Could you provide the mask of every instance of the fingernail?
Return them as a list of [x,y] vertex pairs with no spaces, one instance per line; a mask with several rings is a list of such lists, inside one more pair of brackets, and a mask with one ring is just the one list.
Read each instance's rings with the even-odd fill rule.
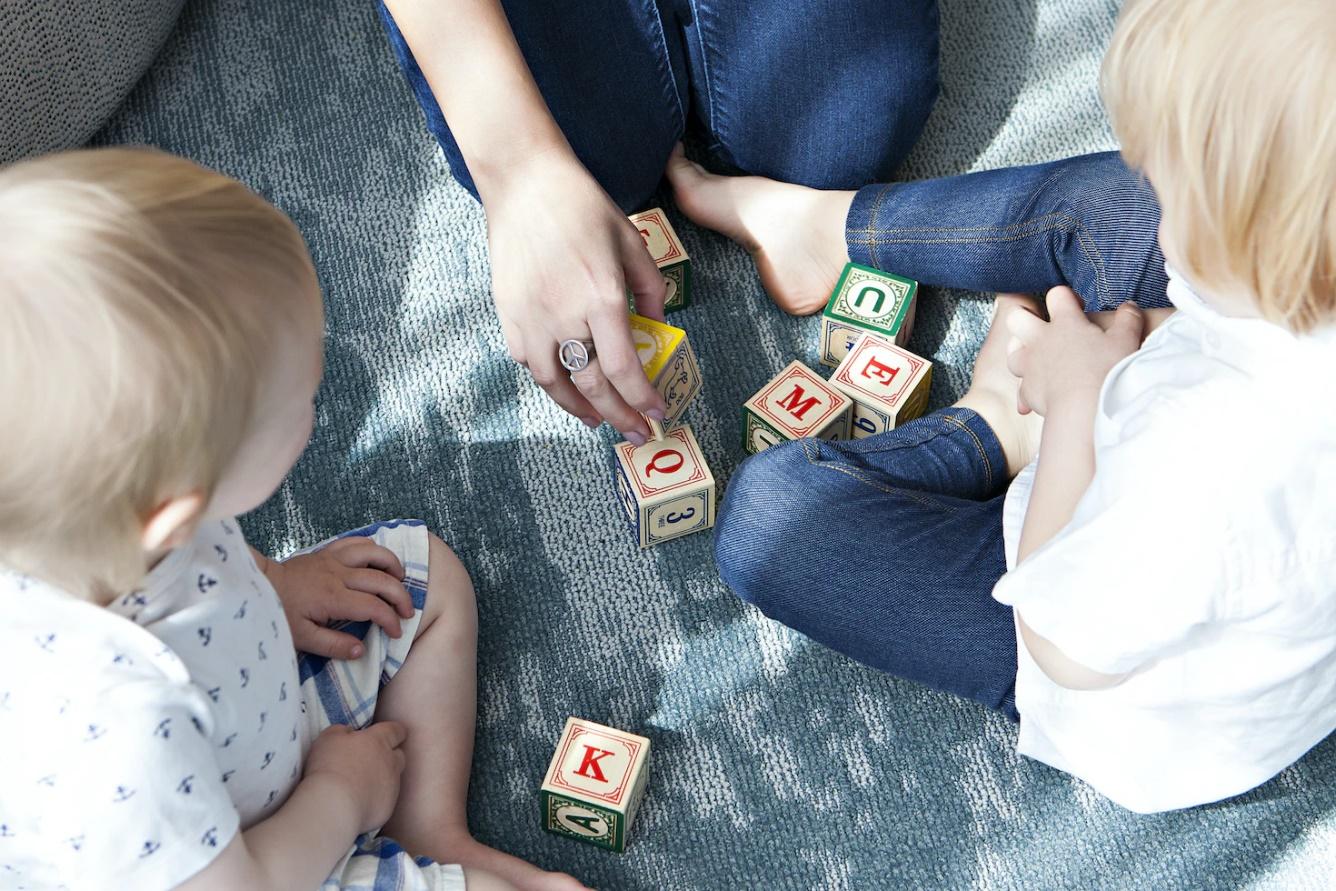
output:
[[596,429],[601,424],[597,419],[590,417],[583,417],[579,420],[584,424],[591,429]]
[[354,659],[362,657],[363,652],[363,648],[360,646],[353,646],[351,653]]
[[643,446],[647,440],[645,436],[635,431],[625,433],[625,438],[636,446]]
[[664,422],[666,415],[663,409],[654,408],[645,413],[651,418],[657,422],[662,423]]

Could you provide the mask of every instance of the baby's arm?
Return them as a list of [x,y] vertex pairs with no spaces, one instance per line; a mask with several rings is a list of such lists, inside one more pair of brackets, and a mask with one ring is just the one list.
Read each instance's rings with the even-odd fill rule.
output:
[[[1138,348],[1144,329],[1143,315],[1134,307],[1122,309],[1108,320],[1087,320],[1073,292],[1061,287],[1050,292],[1048,302],[1051,321],[1045,322],[1030,314],[1016,313],[1009,323],[1017,341],[1008,365],[1022,380],[1022,398],[1044,417],[1039,463],[1022,530],[1017,561],[1019,565],[1066,526],[1094,476],[1093,430],[1100,388],[1111,367]],[[1117,685],[1125,676],[1100,673],[1067,657],[1059,648],[1030,629],[1019,608],[1016,613],[1019,631],[1032,658],[1056,684],[1075,689],[1098,689]]]
[[352,846],[358,834],[384,825],[397,802],[404,757],[401,747],[406,735],[402,725],[392,722],[380,722],[358,732],[339,725],[327,729],[312,745],[303,778],[283,806],[270,817],[239,834],[211,864],[180,887],[184,891],[230,891],[239,887],[259,891],[295,891],[318,888]]

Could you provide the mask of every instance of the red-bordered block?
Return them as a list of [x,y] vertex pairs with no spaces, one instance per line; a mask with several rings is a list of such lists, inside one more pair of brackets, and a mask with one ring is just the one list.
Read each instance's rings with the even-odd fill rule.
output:
[[[781,440],[794,440],[809,437],[816,437],[835,440],[848,438],[852,403],[848,396],[831,386],[813,370],[794,360],[744,404],[744,446],[750,454]],[[768,432],[765,436],[758,436],[758,432]]]
[[660,208],[654,208],[631,216],[630,219],[639,232],[650,254],[663,275],[665,286],[665,312],[671,312],[689,306],[691,298],[691,266],[690,259],[684,246],[664,211]]
[[860,438],[887,430],[920,416],[926,408],[931,384],[932,363],[869,332],[858,339],[832,375],[829,383],[853,400],[851,436]]
[[662,439],[652,440],[639,447],[627,441],[614,446],[614,481],[642,548],[712,527],[715,519],[715,480],[690,426],[683,425],[667,431]]
[[627,835],[643,797],[648,780],[650,740],[645,737],[571,716],[567,721],[541,788],[543,824],[548,831],[617,851],[625,850]]

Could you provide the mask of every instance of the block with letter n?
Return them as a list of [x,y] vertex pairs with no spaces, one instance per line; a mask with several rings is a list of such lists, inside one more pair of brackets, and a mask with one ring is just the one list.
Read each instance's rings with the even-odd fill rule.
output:
[[619,852],[625,851],[629,830],[643,798],[648,779],[650,739],[571,716],[567,721],[541,788],[542,824],[547,831]]
[[872,332],[902,347],[906,344],[912,325],[918,287],[918,282],[851,262],[846,266],[830,297],[822,316],[819,347],[820,364],[837,367],[863,332]]
[[654,208],[630,216],[651,256],[664,278],[666,288],[665,313],[685,308],[691,303],[691,268],[690,259],[681,241],[664,211],[660,208]]
[[692,430],[686,425],[667,430],[662,439],[651,440],[639,447],[630,442],[620,442],[614,448],[615,461],[614,476],[618,494],[642,548],[713,527],[715,519],[715,481]]
[[851,437],[857,439],[883,432],[922,415],[928,404],[932,366],[929,361],[892,344],[869,332],[859,338],[832,375],[829,383],[853,400],[851,427]]
[[684,330],[631,313],[630,318],[631,334],[636,351],[647,377],[666,402],[665,423],[671,425],[680,419],[690,403],[701,390],[703,381],[699,365]]
[[795,359],[743,405],[744,450],[752,455],[780,442],[812,437],[836,440],[848,438],[852,401],[838,390],[833,388],[817,373]]

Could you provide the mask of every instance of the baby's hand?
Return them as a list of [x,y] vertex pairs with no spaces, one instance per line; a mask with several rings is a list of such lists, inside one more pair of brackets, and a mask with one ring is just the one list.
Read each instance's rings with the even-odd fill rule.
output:
[[414,610],[410,595],[402,583],[405,571],[394,553],[366,538],[354,536],[338,540],[316,552],[291,558],[285,562],[270,561],[264,571],[281,599],[297,649],[326,657],[352,659],[362,656],[363,646],[355,636],[326,627],[333,621],[373,621],[395,639],[401,635],[400,619],[413,617]]
[[1138,349],[1142,339],[1144,319],[1141,310],[1130,302],[1119,307],[1106,331],[1087,318],[1078,298],[1070,288],[1058,287],[1049,291],[1047,298],[1049,322],[1026,312],[1011,313],[1006,320],[1012,339],[1008,349],[1008,367],[1021,381],[1018,408],[1023,413],[1033,411],[1046,417],[1058,406],[1069,400],[1090,402],[1096,399],[1105,378],[1114,365]]
[[402,724],[390,721],[381,721],[361,730],[354,730],[344,725],[334,725],[326,729],[314,740],[304,766],[304,778],[324,776],[338,782],[358,806],[358,833],[378,829],[388,821],[397,803],[406,756],[401,747],[406,738],[406,730]]

